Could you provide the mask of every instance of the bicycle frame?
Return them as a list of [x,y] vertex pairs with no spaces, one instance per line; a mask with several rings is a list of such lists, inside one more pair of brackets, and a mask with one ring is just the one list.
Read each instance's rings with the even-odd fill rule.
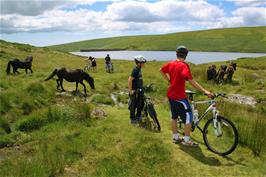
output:
[[208,100],[206,101],[198,101],[194,102],[193,100],[191,103],[191,108],[193,113],[196,109],[195,110],[195,105],[200,104],[210,104],[210,105],[203,114],[199,117],[197,122],[194,122],[194,116],[193,114],[193,119],[194,125],[192,126],[192,130],[193,132],[196,126],[202,133],[203,131],[198,125],[203,118],[206,117],[207,113],[211,111],[212,111],[212,116],[215,130],[215,134],[218,136],[222,135],[221,129],[221,125],[220,124],[217,120],[217,118],[219,114],[219,112],[216,107],[216,101],[214,100]]

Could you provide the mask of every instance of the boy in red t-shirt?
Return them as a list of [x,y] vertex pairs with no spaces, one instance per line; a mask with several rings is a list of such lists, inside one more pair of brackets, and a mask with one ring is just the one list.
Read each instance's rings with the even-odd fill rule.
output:
[[198,146],[190,139],[191,125],[193,117],[191,108],[189,103],[186,97],[185,90],[185,82],[188,81],[194,87],[200,91],[204,93],[209,97],[213,97],[213,94],[205,89],[195,81],[194,81],[192,76],[188,65],[185,61],[188,52],[187,48],[183,46],[179,46],[176,50],[177,59],[166,64],[162,67],[160,71],[164,78],[168,81],[170,85],[167,92],[167,96],[169,100],[172,116],[172,126],[173,140],[175,143],[182,140],[179,136],[177,132],[177,120],[178,116],[180,116],[185,125],[184,132],[185,130],[185,135],[181,144],[192,146]]

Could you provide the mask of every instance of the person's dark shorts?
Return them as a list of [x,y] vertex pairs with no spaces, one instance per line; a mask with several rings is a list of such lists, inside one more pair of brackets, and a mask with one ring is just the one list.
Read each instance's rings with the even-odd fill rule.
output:
[[180,117],[183,122],[183,123],[188,124],[192,123],[193,117],[192,111],[189,103],[187,99],[184,99],[177,101],[169,99],[170,106],[172,117],[172,119],[177,119],[179,115]]

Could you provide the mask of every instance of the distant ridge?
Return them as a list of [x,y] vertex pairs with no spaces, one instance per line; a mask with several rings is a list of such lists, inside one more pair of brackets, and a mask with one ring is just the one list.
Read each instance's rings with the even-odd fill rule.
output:
[[158,51],[175,50],[177,45],[186,45],[190,50],[195,51],[229,52],[237,52],[266,53],[266,25],[261,27],[250,27],[232,28],[216,29],[199,31],[185,32],[167,34],[159,35],[152,35],[130,36],[108,38],[89,40],[58,45],[50,46],[48,47],[50,48],[62,51],[69,52],[84,50],[90,51],[93,50],[142,50],[152,51],[150,50]]

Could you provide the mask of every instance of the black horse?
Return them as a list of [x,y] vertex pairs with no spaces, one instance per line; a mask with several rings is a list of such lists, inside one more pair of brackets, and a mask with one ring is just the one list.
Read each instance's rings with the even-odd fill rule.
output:
[[84,88],[85,96],[86,94],[86,87],[84,83],[83,84],[83,80],[86,80],[89,84],[92,89],[95,89],[94,83],[94,79],[87,73],[80,69],[70,70],[69,70],[65,68],[58,68],[60,69],[56,69],[43,81],[47,81],[52,78],[56,75],[58,76],[58,79],[56,79],[57,84],[57,88],[58,90],[60,85],[63,92],[64,91],[65,91],[62,84],[64,79],[69,82],[76,82],[76,92],[78,88],[78,83],[82,84]]
[[28,73],[27,71],[28,69],[32,72],[30,73],[33,73],[32,68],[31,70],[33,58],[32,56],[28,56],[25,60],[26,61],[20,61],[19,59],[15,59],[8,62],[6,70],[7,75],[8,74],[10,74],[10,69],[12,65],[13,71],[13,73],[19,73],[18,70],[19,68],[24,69],[25,69],[25,72]]
[[207,71],[207,80],[215,80],[215,79],[217,75],[216,69],[216,65],[212,65],[211,67],[210,65]]

